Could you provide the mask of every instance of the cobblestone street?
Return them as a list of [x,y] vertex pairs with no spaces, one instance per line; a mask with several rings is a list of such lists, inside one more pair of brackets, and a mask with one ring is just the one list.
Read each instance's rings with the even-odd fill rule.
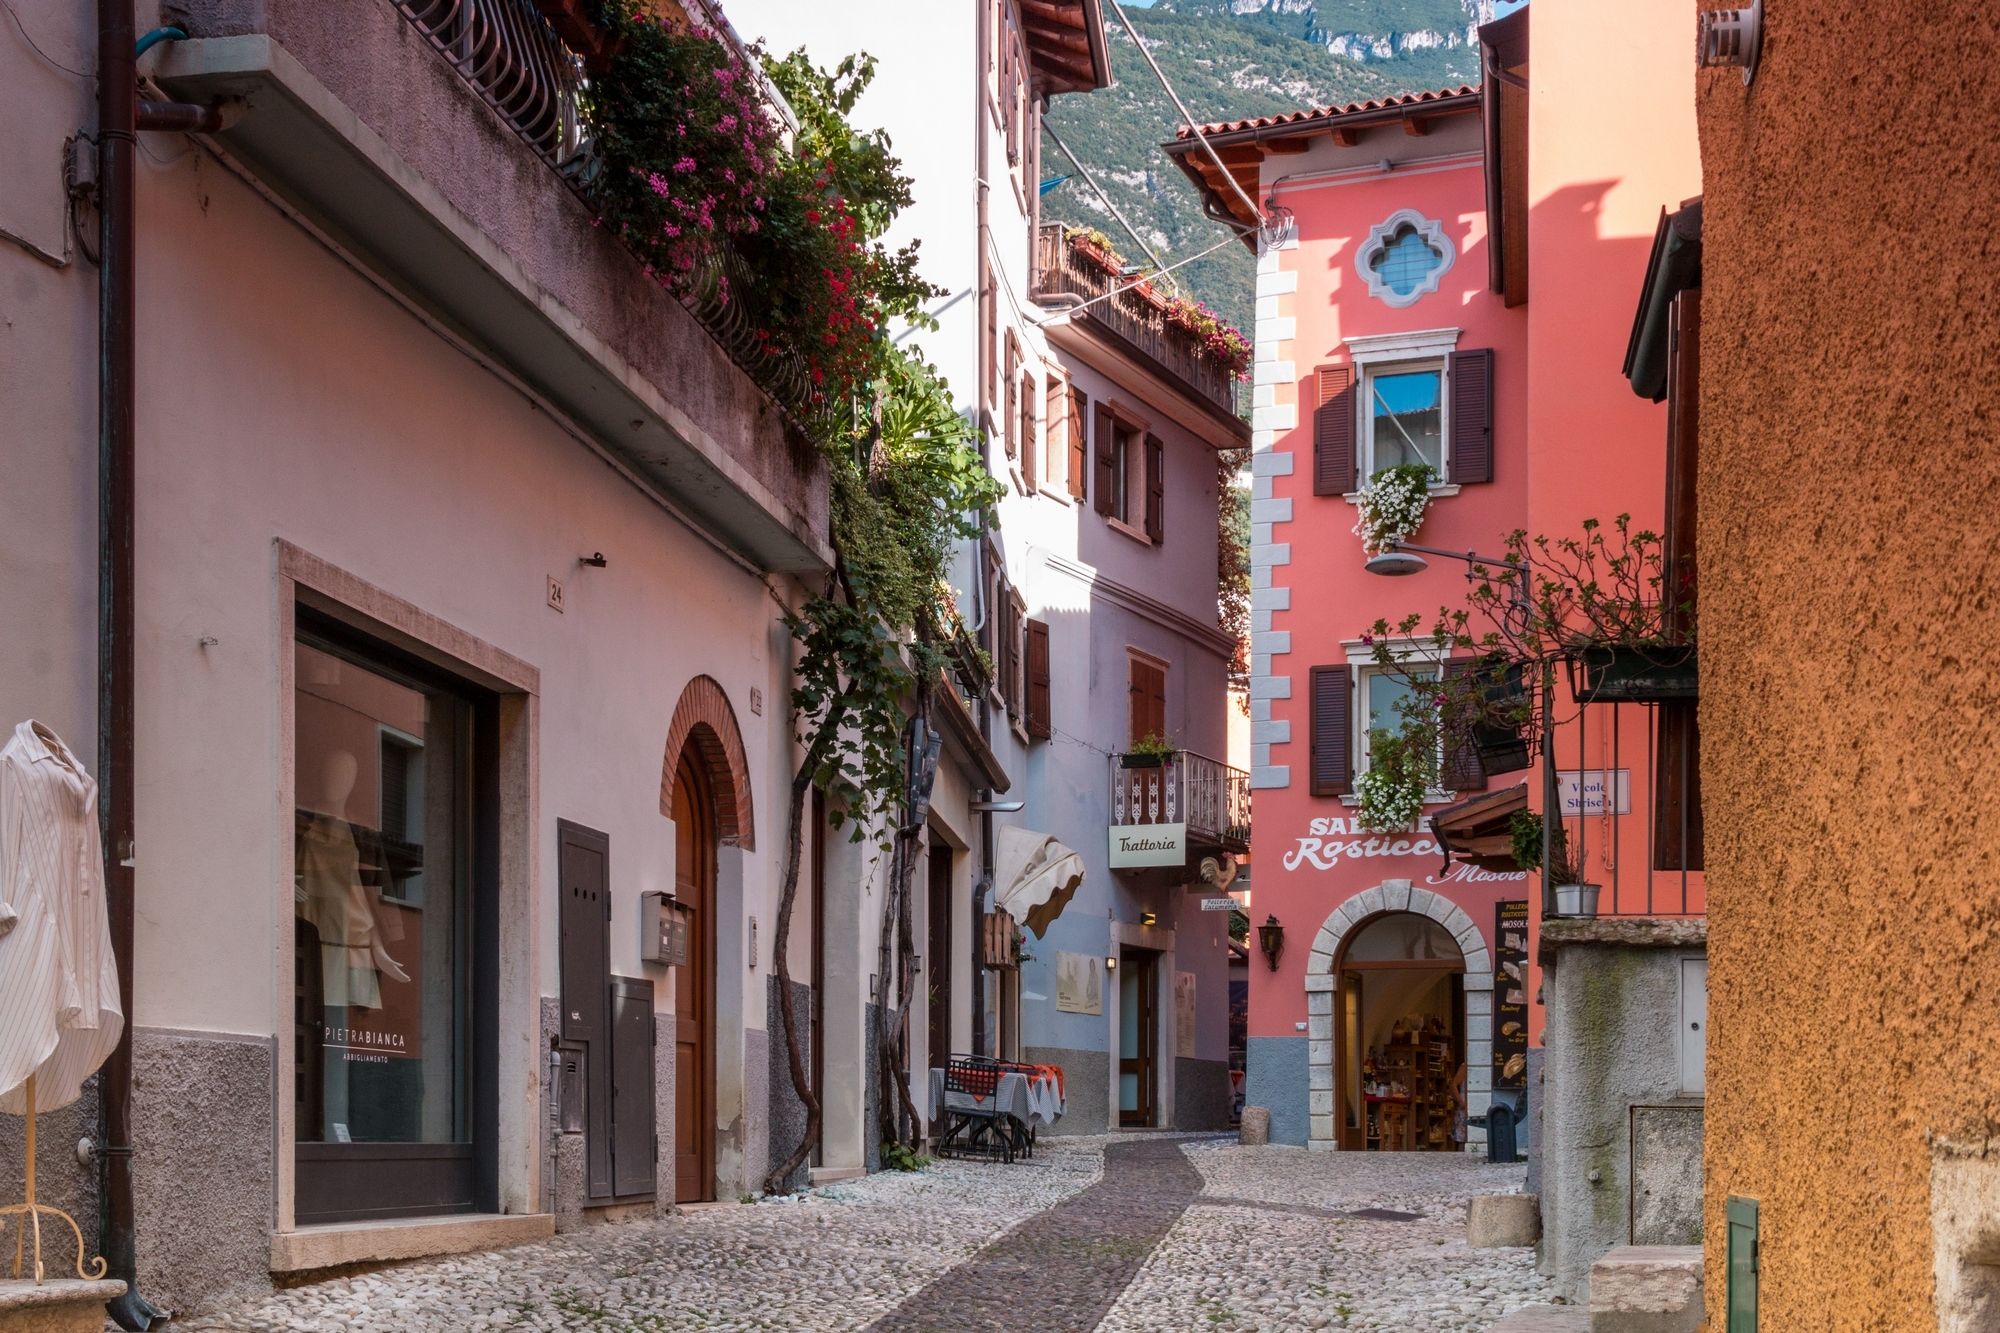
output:
[[955,1161],[828,1186],[795,1200],[706,1208],[658,1221],[606,1226],[503,1252],[396,1267],[286,1291],[268,1299],[205,1313],[178,1326],[207,1333],[456,1333],[460,1330],[896,1329],[1136,1330],[1345,1328],[1433,1333],[1477,1333],[1506,1313],[1548,1297],[1527,1250],[1471,1250],[1464,1244],[1463,1207],[1470,1194],[1519,1189],[1522,1171],[1449,1156],[1316,1154],[1289,1148],[1243,1148],[1224,1138],[1133,1136],[1045,1141],[1033,1159],[1008,1166]]

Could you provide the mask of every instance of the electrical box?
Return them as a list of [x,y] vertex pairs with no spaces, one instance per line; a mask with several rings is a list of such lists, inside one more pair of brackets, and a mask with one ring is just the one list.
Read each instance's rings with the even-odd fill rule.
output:
[[689,960],[689,932],[687,914],[671,896],[663,892],[656,891],[640,894],[641,957],[643,961],[666,966],[686,966]]

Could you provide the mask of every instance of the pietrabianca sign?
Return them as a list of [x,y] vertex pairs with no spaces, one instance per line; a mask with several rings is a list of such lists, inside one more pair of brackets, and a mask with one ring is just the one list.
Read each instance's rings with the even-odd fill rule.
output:
[[1109,830],[1109,865],[1113,868],[1160,866],[1180,866],[1186,863],[1187,825],[1183,822],[1113,826]]

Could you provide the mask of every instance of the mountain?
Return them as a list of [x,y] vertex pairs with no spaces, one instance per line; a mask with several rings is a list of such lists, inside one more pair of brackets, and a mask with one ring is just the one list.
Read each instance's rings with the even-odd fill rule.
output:
[[[1487,0],[1161,0],[1153,9],[1127,9],[1135,29],[1197,120],[1211,122],[1363,100],[1414,90],[1478,82],[1479,62],[1475,29]],[[1175,134],[1181,118],[1113,12],[1106,12],[1116,86],[1091,95],[1056,98],[1046,118],[1053,135],[1075,152],[1120,210],[1168,265],[1222,241],[1226,230],[1203,216],[1197,192],[1157,146]],[[1185,287],[1247,333],[1252,330],[1254,261],[1248,249],[1234,242],[1175,271]],[[1043,143],[1044,176],[1073,175],[1043,200],[1044,218],[1101,228],[1135,262],[1143,254],[1052,139]]]

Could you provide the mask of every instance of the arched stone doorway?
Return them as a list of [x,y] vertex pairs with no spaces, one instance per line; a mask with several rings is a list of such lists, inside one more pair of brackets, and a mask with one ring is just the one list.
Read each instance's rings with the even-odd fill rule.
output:
[[673,1058],[665,1079],[671,1116],[675,1202],[710,1201],[741,1172],[744,1144],[717,1142],[722,1124],[742,1124],[741,973],[728,961],[740,958],[741,851],[754,846],[754,819],[744,745],[725,692],[714,679],[702,675],[685,687],[671,723],[663,765],[661,810],[675,825],[675,897],[688,923],[688,962],[674,969]]
[[[1471,918],[1453,902],[1428,890],[1413,888],[1409,880],[1388,880],[1349,899],[1332,912],[1317,932],[1307,964],[1309,1146],[1322,1151],[1339,1148],[1342,1119],[1336,1063],[1337,1027],[1341,1017],[1339,964],[1348,943],[1364,925],[1387,913],[1411,913],[1436,923],[1458,948],[1461,965],[1463,1055],[1467,1066],[1468,1112],[1482,1117],[1490,1104],[1493,964],[1483,936]],[[1468,1126],[1467,1151],[1484,1147],[1484,1132],[1478,1126]]]

